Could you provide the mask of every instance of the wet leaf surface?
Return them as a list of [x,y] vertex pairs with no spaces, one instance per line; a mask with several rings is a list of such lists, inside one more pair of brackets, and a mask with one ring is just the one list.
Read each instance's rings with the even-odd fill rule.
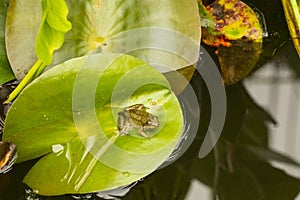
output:
[[[181,110],[176,97],[170,90],[169,82],[155,69],[142,61],[130,56],[122,56],[118,54],[95,54],[89,57],[84,57],[71,60],[50,70],[37,79],[24,90],[12,105],[6,119],[3,141],[10,141],[17,145],[19,153],[17,163],[43,156],[26,175],[24,182],[40,194],[49,195],[55,195],[69,193],[85,193],[114,188],[136,181],[154,171],[171,153],[175,147],[182,133],[183,123]],[[127,107],[139,103],[145,104],[152,114],[158,116],[160,126],[154,130],[149,130],[149,139],[138,136],[137,130],[133,130],[126,136],[118,137],[118,113]],[[147,77],[136,75],[147,73]]]

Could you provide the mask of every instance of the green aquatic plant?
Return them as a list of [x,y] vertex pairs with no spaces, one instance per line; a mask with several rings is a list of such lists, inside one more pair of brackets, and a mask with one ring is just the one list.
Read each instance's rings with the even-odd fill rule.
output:
[[[3,139],[17,144],[18,152],[17,163],[40,158],[25,176],[24,182],[41,195],[55,195],[69,193],[85,193],[109,189],[128,184],[150,174],[166,160],[177,144],[183,130],[183,118],[180,106],[167,79],[160,72],[181,69],[194,64],[198,59],[200,36],[200,23],[195,0],[182,1],[164,1],[164,6],[147,2],[140,2],[132,9],[132,1],[102,1],[100,5],[97,1],[66,0],[54,5],[52,1],[26,0],[26,3],[12,0],[8,11],[6,31],[7,52],[10,59],[10,63],[17,79],[22,80],[6,102],[14,100],[6,118]],[[142,112],[143,117],[148,115],[155,116],[158,120],[155,127],[147,131],[146,122],[141,122],[145,134],[149,134],[148,139],[139,136],[140,128],[131,128],[125,136],[120,137],[120,113],[135,104],[143,104],[147,111]],[[150,66],[147,62],[167,66],[168,70],[163,70],[156,66]],[[22,26],[30,20],[30,28]],[[111,52],[118,52],[133,55],[117,54]],[[134,121],[142,120],[137,116]],[[177,6],[181,5],[184,9]]]
[[54,51],[58,49],[63,45],[64,41],[64,37],[65,33],[69,31],[72,27],[70,22],[68,21],[66,17],[68,13],[68,8],[64,0],[55,1],[47,0],[41,0],[42,10],[42,19],[37,37],[36,39],[35,52],[38,59],[25,76],[15,90],[11,93],[6,101],[8,103],[15,99],[19,93],[23,90],[25,86],[42,73],[47,65],[51,64],[53,60],[53,55]]
[[[132,56],[116,54],[95,54],[88,57],[75,58],[51,69],[44,73],[27,87],[13,103],[7,116],[4,132],[4,141],[10,141],[18,146],[18,162],[34,159],[43,156],[28,173],[23,181],[43,195],[55,195],[67,193],[84,193],[109,189],[128,184],[141,178],[154,171],[168,157],[175,147],[181,135],[183,126],[183,119],[180,107],[176,97],[171,90],[169,83],[162,74],[146,63]],[[135,104],[143,104],[150,109],[151,113],[158,117],[160,125],[154,130],[150,130],[150,139],[138,136],[137,130],[131,130],[128,135],[120,137],[118,131],[118,122],[117,114],[129,106]],[[95,88],[90,97],[90,92],[84,92],[83,88],[88,89]],[[137,73],[147,74],[147,77],[136,76]]]

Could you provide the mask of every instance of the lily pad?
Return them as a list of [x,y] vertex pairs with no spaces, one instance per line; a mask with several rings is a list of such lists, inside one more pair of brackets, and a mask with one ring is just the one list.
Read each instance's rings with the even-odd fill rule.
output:
[[[65,42],[62,48],[55,52],[54,57],[54,65],[65,61],[72,58],[82,56],[96,50],[100,52],[108,52],[127,53],[135,56],[151,64],[162,72],[180,69],[194,64],[198,61],[198,56],[200,40],[200,22],[196,0],[188,0],[184,1],[176,0],[157,1],[159,0],[143,1],[103,0],[104,1],[86,0],[67,0],[69,11],[68,19],[72,22],[72,30],[67,33],[65,37]],[[6,41],[8,45],[8,54],[14,72],[18,79],[22,79],[25,74],[37,59],[34,50],[36,38],[41,21],[42,9],[40,4],[40,0],[22,0],[24,1],[11,0],[7,24]]]
[[202,40],[205,44],[215,47],[217,47],[217,51],[222,73],[223,80],[225,85],[231,85],[237,83],[250,73],[257,61],[260,55],[262,47],[262,30],[258,19],[254,11],[246,4],[238,0],[217,0],[205,7],[199,3],[200,10],[206,10],[205,15],[201,15],[206,19],[207,22],[202,30],[203,35]]
[[[204,31],[203,40],[206,44],[214,46],[218,46],[220,45],[225,46],[229,46],[231,45],[230,41],[245,38],[258,42],[262,42],[262,32],[260,24],[258,19],[254,11],[246,4],[241,1],[237,0],[216,0],[205,8],[207,11],[205,18],[213,22],[208,24],[203,31]],[[202,9],[203,11],[203,6],[199,5]]]
[[11,69],[6,55],[5,38],[5,27],[6,17],[9,0],[1,0],[0,3],[0,85],[1,85],[6,82],[11,80],[14,79],[14,75]]
[[[117,54],[104,54],[100,53],[73,59],[57,66],[49,70],[33,81],[20,95],[15,101],[9,111],[6,119],[3,137],[4,141],[10,141],[18,146],[18,163],[43,156],[26,175],[24,182],[40,194],[45,195],[56,195],[68,193],[86,193],[110,189],[136,181],[154,171],[172,152],[179,140],[183,127],[183,119],[180,106],[167,81],[164,76],[150,65],[132,56]],[[131,130],[128,135],[118,136],[118,113],[122,111],[127,107],[135,104],[144,104],[148,112],[158,117],[159,126],[154,129],[144,131],[149,135],[149,139],[139,136],[136,129]]]

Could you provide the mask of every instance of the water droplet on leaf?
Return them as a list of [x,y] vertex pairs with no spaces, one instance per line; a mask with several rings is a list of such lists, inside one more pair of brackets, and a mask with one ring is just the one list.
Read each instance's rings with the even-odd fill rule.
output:
[[129,177],[130,176],[130,172],[123,172],[122,174],[127,177]]

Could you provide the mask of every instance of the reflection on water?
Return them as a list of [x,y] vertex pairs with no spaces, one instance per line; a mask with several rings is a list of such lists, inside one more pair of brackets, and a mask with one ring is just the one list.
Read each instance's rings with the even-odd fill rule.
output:
[[195,200],[199,198],[200,197],[205,200],[207,199],[211,199],[212,193],[211,195],[211,190],[210,188],[199,181],[195,179],[191,182],[191,183],[190,187],[186,195],[185,200]]
[[[300,163],[300,144],[299,146],[300,137],[300,79],[291,68],[286,57],[284,55],[280,55],[265,65],[249,78],[245,82],[246,87],[253,98],[271,114],[278,124],[277,126],[271,125],[269,126],[270,138],[270,146],[271,148],[291,157]],[[288,173],[299,178],[300,178],[300,169],[296,167],[282,164],[274,161],[273,165],[284,169]]]

